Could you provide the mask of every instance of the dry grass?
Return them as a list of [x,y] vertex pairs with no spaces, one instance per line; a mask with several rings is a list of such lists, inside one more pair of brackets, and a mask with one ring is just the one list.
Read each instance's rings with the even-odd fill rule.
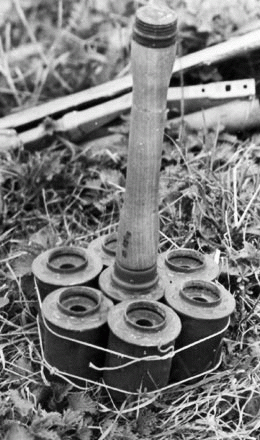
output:
[[[188,140],[190,134],[186,133],[186,153],[174,144],[171,150],[171,157],[164,153],[164,168],[161,174],[161,244],[163,248],[187,246],[206,252],[220,249],[222,261],[228,262],[229,270],[224,264],[220,279],[233,293],[238,303],[224,345],[223,361],[219,370],[195,384],[176,387],[153,400],[147,408],[147,401],[126,405],[119,411],[108,400],[101,397],[98,387],[84,394],[91,404],[92,412],[88,419],[92,438],[121,439],[126,438],[191,439],[195,436],[202,439],[255,439],[259,429],[260,392],[259,385],[259,253],[258,249],[259,183],[258,147],[248,138],[246,142],[232,136],[232,148],[228,149],[224,134],[218,138],[214,158],[206,142],[201,144],[201,150],[189,151]],[[66,409],[72,411],[73,427],[67,428],[75,432],[75,438],[81,438],[77,431],[87,416],[84,411],[79,414],[72,409],[70,401],[71,386],[59,386],[53,391],[45,384],[41,372],[42,360],[35,319],[37,309],[28,269],[31,259],[42,250],[58,243],[77,243],[86,244],[95,234],[115,226],[118,220],[119,194],[104,178],[102,184],[97,178],[102,173],[109,175],[111,169],[106,162],[104,169],[99,158],[93,157],[93,163],[83,170],[79,152],[75,151],[77,160],[72,161],[68,150],[59,150],[59,160],[49,181],[47,177],[57,152],[55,148],[26,156],[26,161],[18,154],[3,158],[4,181],[3,188],[6,207],[6,222],[2,242],[2,294],[10,299],[10,304],[1,316],[2,350],[2,377],[1,390],[2,396],[8,396],[3,430],[10,425],[10,420],[21,420],[28,428],[36,416],[34,412],[36,402],[46,409],[47,413],[37,410],[38,430],[44,430],[45,417],[50,418],[48,429],[56,429],[51,415],[53,408],[63,417]],[[26,401],[29,408],[25,416],[21,414],[17,394],[13,394],[13,390],[19,391],[20,398]],[[67,432],[61,419],[61,438],[66,438]],[[55,188],[54,182],[60,182],[61,164],[64,183]],[[21,169],[22,165],[26,167],[27,172],[14,173],[14,169]],[[16,417],[10,416],[10,405],[16,409]],[[89,181],[82,194],[82,178]],[[86,208],[83,203],[87,193],[90,198]],[[104,212],[97,211],[96,203],[103,206]],[[7,210],[15,210],[16,215],[10,215]],[[10,174],[15,189],[10,187]],[[27,207],[28,199],[35,208]],[[165,144],[165,152],[169,150],[169,145]],[[33,244],[28,248],[28,239]],[[34,178],[38,176],[36,186]],[[76,399],[83,400],[82,395]]]
[[[260,141],[257,133],[240,136],[214,132],[192,133],[184,127],[180,141],[169,129],[165,140],[160,183],[161,250],[173,247],[189,247],[208,253],[219,251],[222,264],[220,280],[235,296],[237,306],[224,343],[222,364],[218,370],[195,384],[182,385],[147,401],[142,399],[133,405],[127,402],[118,410],[107,396],[102,396],[99,387],[92,387],[86,392],[73,392],[70,386],[56,383],[50,387],[45,381],[42,371],[43,362],[36,323],[37,302],[30,273],[31,260],[42,250],[61,243],[87,245],[93,237],[116,228],[123,196],[127,151],[109,137],[104,139],[104,149],[96,139],[85,145],[75,145],[58,138],[46,149],[40,152],[13,151],[0,153],[2,190],[1,201],[1,280],[0,327],[1,331],[0,438],[57,439],[121,439],[130,440],[151,438],[160,440],[219,439],[245,440],[260,438],[259,415],[260,411],[259,264],[260,182],[259,173]],[[3,113],[37,103],[58,95],[63,95],[113,77],[128,66],[129,34],[135,3],[130,1],[128,9],[114,2],[91,2],[97,6],[103,3],[104,11],[94,11],[82,0],[24,2],[17,0],[11,6],[16,12],[10,23],[6,20],[2,25],[2,45],[5,53],[0,84]],[[42,45],[29,60],[25,59],[15,68],[7,62],[9,52],[16,46],[37,42]],[[120,125],[113,130],[121,132],[127,141],[128,131],[126,122],[124,131]],[[126,38],[116,47],[119,27]],[[88,20],[80,13],[84,10]],[[4,306],[5,298],[10,303]]]

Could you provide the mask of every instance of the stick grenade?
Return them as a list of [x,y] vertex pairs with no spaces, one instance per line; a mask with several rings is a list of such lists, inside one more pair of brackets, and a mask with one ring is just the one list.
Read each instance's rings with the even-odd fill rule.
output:
[[139,297],[144,294],[151,299],[158,299],[163,296],[164,291],[163,284],[159,278],[157,271],[157,259],[159,235],[158,190],[163,137],[166,115],[167,92],[175,56],[175,48],[177,21],[175,13],[170,8],[147,5],[137,11],[133,32],[132,49],[133,98],[131,116],[125,200],[120,216],[115,264],[101,274],[99,280],[100,286],[104,293],[116,301]]

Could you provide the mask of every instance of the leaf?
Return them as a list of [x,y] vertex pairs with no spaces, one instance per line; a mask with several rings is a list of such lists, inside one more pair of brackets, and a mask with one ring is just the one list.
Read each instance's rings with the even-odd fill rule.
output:
[[244,247],[240,250],[238,251],[232,250],[231,255],[230,255],[233,260],[238,262],[241,261],[247,260],[253,264],[259,266],[260,260],[260,251],[257,249],[250,243],[246,241],[244,243]]
[[13,402],[15,408],[19,413],[22,417],[27,417],[29,413],[31,413],[34,409],[35,408],[33,403],[21,397],[18,391],[14,389],[9,391],[9,394]]
[[30,376],[32,372],[32,367],[31,363],[26,357],[22,355],[13,363],[12,367],[12,371],[9,372],[9,378],[12,379],[16,380],[19,378],[24,378]]
[[139,416],[137,420],[137,431],[138,433],[146,438],[152,438],[152,434],[155,429],[156,429],[157,425],[155,415],[153,411],[148,409],[143,409],[142,411],[141,409]]
[[76,410],[76,411],[69,408],[70,409],[65,410],[63,416],[63,421],[65,426],[69,429],[76,426],[83,420],[84,414],[82,410]]
[[50,440],[58,440],[61,438],[71,438],[66,436],[66,432],[77,429],[78,425],[82,426],[84,415],[82,411],[74,411],[70,409],[64,411],[63,416],[57,412],[47,412],[42,410],[35,416],[33,421],[31,425],[32,432],[36,435],[37,439]]
[[259,259],[260,257],[259,249],[258,251],[251,243],[245,241],[244,243],[244,247],[241,252],[245,254],[245,257],[250,259],[257,258]]
[[92,430],[87,427],[86,427],[82,429],[77,433],[77,434],[80,440],[91,440],[92,438]]
[[14,421],[13,423],[5,436],[5,440],[34,440],[34,436],[29,433],[28,429]]
[[244,409],[245,413],[251,416],[252,418],[259,417],[260,409],[260,397],[258,393],[254,393],[253,395],[247,402]]
[[78,410],[82,410],[90,414],[96,414],[97,412],[98,407],[96,402],[89,396],[84,392],[77,392],[69,394],[68,399],[69,405],[74,411]]
[[41,253],[47,249],[55,247],[60,241],[59,237],[55,230],[49,225],[47,225],[36,232],[29,237],[29,244],[22,242],[19,246],[16,247],[15,252],[19,251],[17,258],[15,258],[12,264],[12,267],[16,276],[18,277],[22,277],[31,273],[31,268],[33,260]]
[[36,256],[34,251],[36,249],[32,246],[30,251],[25,250],[21,252],[20,256],[17,257],[12,264],[12,267],[16,277],[22,277],[25,275],[30,274],[32,270],[31,268],[33,260],[35,259],[37,255],[39,255],[44,250],[42,248],[38,248],[38,250]]
[[[39,432],[36,433],[37,435],[33,437],[34,439],[37,438],[37,440],[61,440],[61,438],[59,434],[55,431],[54,430],[42,429],[42,427],[39,431]],[[17,438],[16,440],[18,440]]]
[[35,233],[31,235],[29,240],[29,244],[39,245],[40,246],[44,249],[46,250],[50,248],[54,247],[58,244],[59,240],[59,236],[58,235],[52,226],[48,225],[39,230]]
[[46,431],[52,429],[53,427],[64,426],[61,414],[57,412],[51,411],[53,412],[46,412],[45,410],[41,410],[41,412],[35,416],[33,420],[31,425],[33,432],[43,431],[46,430]]
[[58,383],[58,382],[52,385],[53,396],[56,402],[61,402],[65,399],[63,398],[67,398],[68,394],[71,390],[72,389],[72,385],[67,383]]
[[184,22],[189,20],[189,24],[192,24],[196,26],[198,31],[216,35],[220,35],[224,34],[222,38],[226,37],[227,38],[231,31],[240,27],[251,20],[259,14],[259,3],[255,0],[248,2],[248,0],[229,0],[228,2],[225,0],[220,0],[217,2],[214,0],[205,0],[201,1],[191,0],[186,0],[185,15],[181,18]]
[[50,247],[54,247],[53,243],[57,241],[57,238],[53,238],[55,234],[52,229],[48,225],[33,234],[29,238],[29,244],[23,242],[18,245],[14,250],[15,253],[19,252],[17,258],[13,261],[12,266],[14,272],[17,277],[22,277],[31,273],[32,271],[32,263],[35,258],[40,254]]
[[121,173],[119,170],[107,169],[103,169],[100,173],[100,177],[101,181],[104,186],[110,185],[115,186],[112,184],[119,185],[120,185],[121,179]]

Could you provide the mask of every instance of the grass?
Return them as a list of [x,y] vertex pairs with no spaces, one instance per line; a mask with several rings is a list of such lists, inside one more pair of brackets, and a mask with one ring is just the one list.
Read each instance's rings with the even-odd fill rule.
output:
[[[127,144],[128,121],[119,121],[117,127],[110,127],[101,149],[99,138],[76,146],[58,137],[46,150],[29,152],[18,150],[0,153],[1,168],[1,210],[0,327],[1,331],[0,438],[7,439],[125,439],[130,440],[150,438],[159,440],[220,439],[244,440],[260,438],[259,414],[260,410],[259,275],[259,219],[260,215],[259,144],[257,133],[231,135],[225,132],[193,133],[184,127],[180,141],[168,126],[165,139],[160,180],[160,249],[188,247],[207,253],[219,252],[222,268],[219,279],[234,295],[237,306],[224,341],[222,364],[219,369],[196,383],[177,386],[159,396],[132,404],[127,402],[118,410],[107,396],[103,397],[99,386],[90,387],[86,392],[72,390],[70,385],[55,383],[49,386],[42,373],[43,361],[40,348],[36,318],[37,302],[30,273],[31,261],[43,250],[62,243],[87,246],[94,237],[116,228],[123,199],[127,150],[118,145],[118,132]],[[37,50],[28,69],[28,60],[24,60],[16,69],[8,64],[2,73],[1,96],[3,114],[77,90],[115,76],[128,66],[127,45],[109,48],[108,37],[118,31],[119,24],[127,32],[130,28],[135,3],[130,2],[124,13],[118,12],[116,2],[104,2],[104,11],[94,12],[84,1],[28,2],[16,1],[10,6],[17,11],[10,25],[5,21],[1,36],[4,50],[41,41],[43,53]],[[86,57],[75,75],[79,48]],[[89,14],[88,27],[81,16],[81,7]]]
[[[83,168],[79,159],[72,161],[69,150],[54,147],[38,153],[31,153],[23,157],[19,152],[2,158],[4,202],[6,206],[4,231],[2,235],[2,295],[10,299],[9,305],[1,317],[2,349],[2,372],[1,395],[5,398],[2,434],[17,420],[37,438],[48,424],[47,431],[55,431],[59,438],[66,438],[68,431],[74,433],[74,438],[81,438],[79,432],[82,423],[87,417],[89,438],[126,438],[191,439],[196,435],[202,439],[234,439],[255,438],[259,429],[258,415],[260,410],[259,383],[259,257],[257,232],[259,212],[257,150],[248,138],[246,143],[237,139],[232,145],[229,159],[225,162],[211,156],[207,146],[203,144],[200,151],[182,153],[172,146],[171,157],[164,153],[164,168],[161,173],[161,203],[160,207],[162,248],[187,246],[205,252],[220,251],[222,261],[229,261],[229,273],[223,268],[220,279],[233,293],[238,303],[224,345],[224,353],[221,368],[196,384],[177,387],[160,396],[147,407],[126,405],[121,412],[102,399],[98,388],[84,394],[78,393],[77,399],[88,399],[93,412],[72,409],[70,403],[71,388],[58,386],[50,389],[44,382],[41,373],[42,359],[38,341],[36,321],[36,299],[32,292],[28,270],[30,257],[57,243],[78,243],[86,245],[94,235],[116,226],[121,195],[100,174],[108,175],[111,170],[106,163],[104,169],[99,157]],[[227,144],[217,139],[217,155],[226,154]],[[71,412],[71,424],[66,423],[67,411]],[[75,151],[76,157],[80,157],[79,145]],[[55,164],[55,157],[57,161],[50,174],[50,164]],[[83,187],[82,178],[89,183]],[[165,144],[165,153],[170,145]]]

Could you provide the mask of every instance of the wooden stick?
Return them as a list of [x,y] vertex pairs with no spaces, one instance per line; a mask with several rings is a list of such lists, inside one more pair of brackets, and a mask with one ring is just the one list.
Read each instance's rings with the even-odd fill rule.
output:
[[157,266],[157,258],[159,235],[158,197],[159,177],[164,129],[166,118],[166,110],[167,92],[176,48],[172,42],[165,47],[149,47],[149,43],[138,38],[142,30],[137,28],[138,20],[142,23],[147,23],[147,27],[152,21],[152,26],[156,27],[166,23],[172,26],[176,25],[176,15],[169,10],[161,10],[149,6],[138,9],[137,13],[136,28],[132,45],[133,101],[131,116],[126,187],[124,205],[120,215],[115,270],[117,274],[118,267],[133,271],[146,271]]
[[[126,75],[125,77],[116,79],[92,88],[62,98],[58,98],[50,102],[38,105],[37,107],[24,110],[18,113],[12,114],[0,119],[0,128],[14,128],[34,123],[43,119],[48,116],[59,115],[83,105],[86,107],[96,102],[109,99],[131,90],[132,86],[132,79],[131,75]],[[260,30],[258,29],[244,35],[231,38],[227,41],[184,56],[176,59],[172,72],[174,74],[184,70],[189,70],[201,66],[219,62],[249,53],[251,51],[260,48]]]

